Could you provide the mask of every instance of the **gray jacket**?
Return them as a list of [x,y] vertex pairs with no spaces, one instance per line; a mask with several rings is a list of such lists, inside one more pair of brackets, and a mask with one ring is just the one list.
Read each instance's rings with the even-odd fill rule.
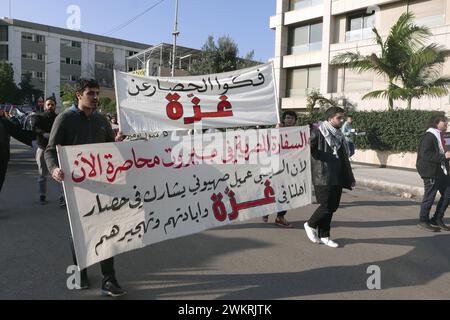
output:
[[54,123],[51,131],[48,145],[45,151],[45,160],[50,173],[52,173],[54,169],[59,168],[57,156],[56,146],[59,145],[63,146],[91,144],[97,143],[114,142],[115,140],[115,135],[108,120],[102,115],[96,112],[93,113],[90,118],[87,118],[85,114],[75,106],[71,106],[73,107],[58,115]]

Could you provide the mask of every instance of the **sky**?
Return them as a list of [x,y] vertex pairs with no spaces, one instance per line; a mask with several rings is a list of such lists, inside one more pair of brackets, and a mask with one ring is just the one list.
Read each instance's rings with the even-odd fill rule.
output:
[[[72,5],[78,5],[81,11],[81,31],[133,41],[156,45],[162,42],[173,43],[172,35],[175,15],[175,0],[129,0],[125,1],[109,0],[0,0],[0,17],[8,17],[10,11],[9,2],[11,1],[11,17],[17,19],[66,28],[68,17],[67,8]],[[269,28],[269,18],[275,14],[276,0],[179,0],[179,26],[180,36],[178,40],[178,45],[200,49],[210,34],[217,38],[222,35],[229,35],[237,44],[239,48],[239,55],[243,56],[251,50],[255,50],[255,59],[264,62],[274,56],[275,32]],[[120,31],[112,34],[107,34],[111,31],[160,1],[163,1],[153,9]]]

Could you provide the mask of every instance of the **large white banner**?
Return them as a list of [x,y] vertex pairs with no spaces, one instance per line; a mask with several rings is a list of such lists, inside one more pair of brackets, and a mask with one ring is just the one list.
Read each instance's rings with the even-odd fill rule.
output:
[[278,107],[272,63],[227,73],[202,76],[168,78],[146,77],[115,71],[115,79],[116,97],[121,131],[128,135],[143,132],[166,131],[189,129],[193,129],[195,125],[200,125],[204,128],[225,128],[264,125],[271,125],[279,123]]
[[251,130],[181,137],[171,136],[144,141],[58,147],[58,153],[61,167],[65,173],[64,187],[73,239],[79,266],[83,268],[115,255],[162,241],[200,232],[204,230],[311,204],[311,185],[309,131],[308,126],[266,130]]

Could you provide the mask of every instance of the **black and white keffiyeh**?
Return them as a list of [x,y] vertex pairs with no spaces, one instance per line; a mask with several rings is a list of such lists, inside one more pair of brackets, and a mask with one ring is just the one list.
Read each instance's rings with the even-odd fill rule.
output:
[[320,122],[319,129],[324,137],[327,143],[333,150],[333,154],[339,159],[338,153],[339,149],[344,146],[348,155],[349,153],[349,147],[342,132],[340,128],[335,128],[331,123],[327,121]]

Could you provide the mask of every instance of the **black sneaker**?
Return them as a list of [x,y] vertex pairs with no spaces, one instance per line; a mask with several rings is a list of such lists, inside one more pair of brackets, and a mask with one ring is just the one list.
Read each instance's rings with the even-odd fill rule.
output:
[[438,227],[431,226],[431,224],[426,222],[420,222],[417,226],[422,229],[425,230],[432,232],[439,232],[440,230],[440,228]]
[[40,203],[41,205],[45,205],[47,204],[46,197],[45,195],[41,195],[40,198]]
[[59,200],[59,207],[63,209],[66,208],[66,204],[65,199],[64,197],[60,197]]
[[105,295],[113,297],[119,297],[123,296],[127,294],[127,291],[122,289],[115,278],[111,278],[113,279],[103,280],[102,289],[102,294]]
[[445,231],[450,231],[450,227],[449,227],[446,225],[445,224],[442,220],[434,221],[436,220],[431,220],[430,223],[431,226],[434,227],[438,228]]

